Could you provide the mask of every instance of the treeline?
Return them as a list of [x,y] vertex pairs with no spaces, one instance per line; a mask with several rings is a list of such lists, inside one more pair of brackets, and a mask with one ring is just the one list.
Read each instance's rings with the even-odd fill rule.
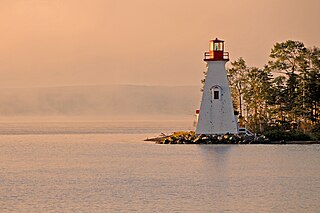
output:
[[312,133],[316,136],[320,131],[320,118],[319,114],[320,102],[320,48],[316,47],[306,47],[301,41],[294,41],[290,40],[280,43],[276,43],[271,50],[270,59],[263,68],[253,67],[248,66],[242,57],[231,63],[231,67],[227,70],[230,83],[234,107],[239,113],[239,121],[241,126],[245,126],[249,129],[257,133],[264,133],[272,131]]

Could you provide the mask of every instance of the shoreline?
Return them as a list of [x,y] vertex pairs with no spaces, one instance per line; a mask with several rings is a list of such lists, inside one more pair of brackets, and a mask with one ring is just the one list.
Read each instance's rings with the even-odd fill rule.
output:
[[305,145],[320,144],[320,140],[310,141],[287,141],[283,140],[279,141],[271,141],[263,135],[261,136],[255,137],[244,135],[233,135],[227,134],[223,135],[209,136],[202,135],[196,136],[193,130],[188,132],[175,132],[169,135],[162,134],[158,137],[150,138],[145,139],[144,141],[149,141],[153,142],[157,144],[199,144],[197,145],[204,144],[213,144],[219,145],[223,144],[228,145],[243,145],[254,144],[275,145]]
[[273,144],[291,145],[309,145],[316,144],[320,144],[320,141],[272,141],[270,142],[271,146]]

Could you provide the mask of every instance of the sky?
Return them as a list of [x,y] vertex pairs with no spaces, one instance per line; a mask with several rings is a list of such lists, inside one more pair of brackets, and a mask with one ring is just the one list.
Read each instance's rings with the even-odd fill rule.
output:
[[80,85],[108,85],[112,84],[147,85],[162,85],[166,86],[183,85],[199,85],[206,65],[203,61],[203,53],[208,50],[208,41],[217,37],[225,41],[225,50],[229,52],[232,61],[242,57],[247,61],[248,65],[262,67],[268,60],[268,56],[273,45],[277,42],[285,41],[289,39],[302,41],[307,46],[320,46],[320,29],[319,25],[320,15],[320,0],[307,0],[303,1],[293,0],[225,0],[221,1],[211,0],[194,1],[186,0],[163,0],[159,1],[149,0],[119,0],[115,1],[105,0],[0,0],[0,87],[42,87]]

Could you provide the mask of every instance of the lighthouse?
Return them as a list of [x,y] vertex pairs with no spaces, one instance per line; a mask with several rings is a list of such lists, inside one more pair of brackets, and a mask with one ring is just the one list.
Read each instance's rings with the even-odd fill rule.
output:
[[207,64],[207,72],[204,85],[200,109],[196,131],[197,135],[203,134],[204,135],[220,135],[228,133],[233,134],[238,134],[238,126],[233,107],[229,85],[227,78],[227,73],[225,68],[225,64],[229,61],[229,53],[224,51],[224,41],[220,40],[216,38],[216,39],[209,41],[209,52],[205,52],[204,56],[204,60]]

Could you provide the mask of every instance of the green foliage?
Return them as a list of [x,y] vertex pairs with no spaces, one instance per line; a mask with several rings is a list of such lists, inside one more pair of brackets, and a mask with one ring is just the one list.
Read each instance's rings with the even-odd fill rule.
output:
[[318,140],[320,140],[320,123],[318,124],[312,129],[311,134]]
[[204,76],[204,77],[205,78],[201,79],[202,87],[200,91],[203,92],[206,78],[207,74],[207,70],[203,72]]
[[312,140],[312,137],[309,135],[302,132],[296,131],[283,131],[276,129],[278,130],[272,130],[264,132],[264,135],[272,141],[282,141],[280,140],[289,141],[308,141]]
[[233,98],[233,100],[234,108],[238,110],[239,112],[239,116],[242,117],[243,113],[243,90],[246,86],[247,81],[246,78],[248,72],[248,68],[244,59],[240,57],[239,59],[233,62],[231,62],[232,68],[231,68],[227,70],[229,83],[231,86],[231,94]]
[[284,72],[288,74],[290,73],[293,74],[300,69],[301,69],[301,66],[304,62],[304,55],[306,52],[306,48],[305,48],[303,43],[298,41],[296,41],[288,40],[288,41],[280,43],[276,43],[272,49],[271,51],[270,58],[273,59],[269,61],[269,65],[271,68],[280,72]]

